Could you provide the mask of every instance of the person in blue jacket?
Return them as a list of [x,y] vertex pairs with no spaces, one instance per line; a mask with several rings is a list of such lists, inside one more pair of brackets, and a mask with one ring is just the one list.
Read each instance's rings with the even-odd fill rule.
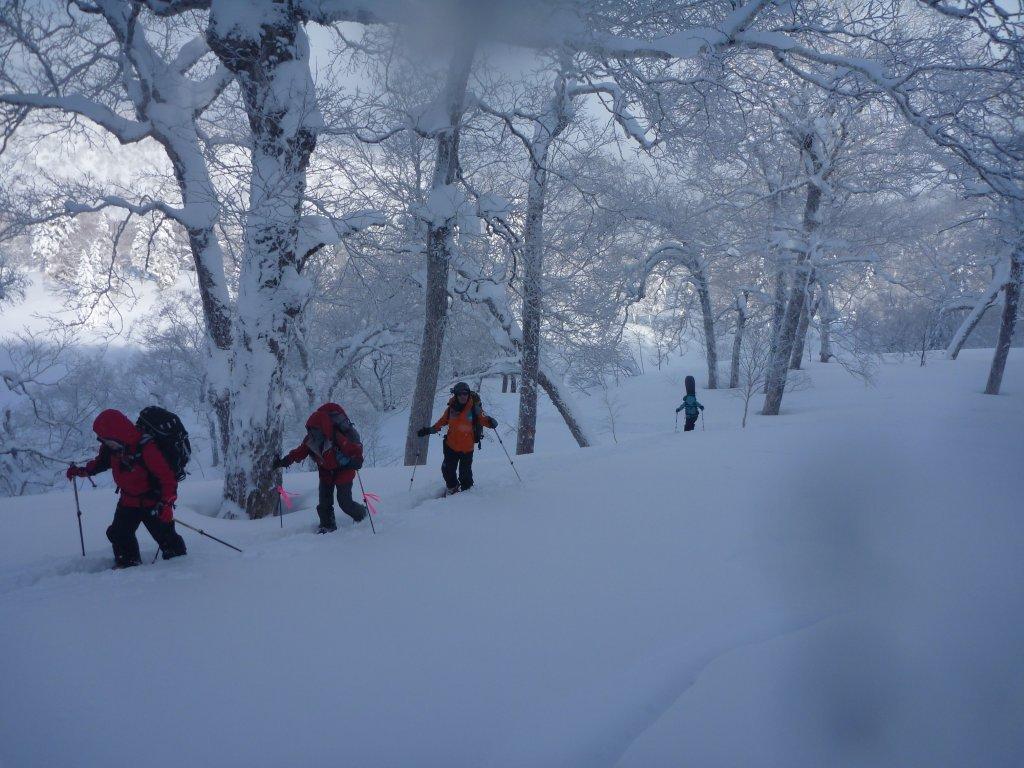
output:
[[681,411],[685,411],[685,418],[684,431],[692,431],[700,413],[704,410],[704,406],[698,402],[695,393],[695,380],[693,376],[685,376],[685,383],[686,394],[682,403],[676,410],[677,415]]

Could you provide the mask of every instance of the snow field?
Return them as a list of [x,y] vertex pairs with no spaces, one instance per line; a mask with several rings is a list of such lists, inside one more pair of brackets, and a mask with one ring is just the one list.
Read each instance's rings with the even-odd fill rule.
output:
[[[438,501],[440,446],[435,442],[411,492],[405,467],[369,468],[362,473],[367,489],[382,494],[377,536],[339,514],[339,533],[314,536],[316,473],[287,473],[284,485],[301,496],[294,514],[255,522],[211,519],[220,484],[190,481],[182,489],[178,517],[246,549],[242,556],[184,529],[189,557],[114,573],[105,534],[115,500],[109,489],[82,489],[87,558],[80,557],[71,492],[0,501],[0,764],[7,766],[433,766],[1020,765],[1024,716],[1024,543],[1019,474],[1024,451],[1024,365],[1012,354],[1003,397],[979,395],[989,353],[968,351],[957,362],[887,363],[869,389],[834,366],[811,365],[813,388],[787,396],[783,418],[759,418],[739,430],[739,403],[724,392],[697,391],[707,410],[707,432],[673,434],[672,419],[684,370],[681,363],[623,383],[617,443],[582,451],[568,447],[544,407],[539,454],[515,459],[525,483],[518,484],[496,442],[476,458],[477,487],[464,495]],[[485,392],[485,406],[507,425],[514,422],[514,396]],[[155,547],[140,528],[144,559]]]

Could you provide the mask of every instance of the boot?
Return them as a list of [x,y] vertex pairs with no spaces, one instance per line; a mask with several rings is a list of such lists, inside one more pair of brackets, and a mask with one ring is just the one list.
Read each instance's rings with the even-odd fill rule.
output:
[[320,524],[317,533],[322,534],[333,532],[337,530],[336,520],[333,511],[326,514],[320,514]]

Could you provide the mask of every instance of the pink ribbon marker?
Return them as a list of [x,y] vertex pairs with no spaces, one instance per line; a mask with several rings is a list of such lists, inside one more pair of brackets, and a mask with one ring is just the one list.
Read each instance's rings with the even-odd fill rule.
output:
[[380,499],[379,495],[369,492],[364,492],[364,498],[367,504],[367,506],[371,514],[375,515],[377,514],[376,503],[379,503]]
[[286,507],[291,510],[292,507],[292,494],[288,493],[282,486],[278,486],[277,490],[281,499]]

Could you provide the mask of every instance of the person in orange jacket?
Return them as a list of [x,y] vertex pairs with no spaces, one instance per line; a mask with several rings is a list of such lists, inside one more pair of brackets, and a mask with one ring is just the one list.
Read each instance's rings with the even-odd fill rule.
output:
[[420,437],[439,432],[444,425],[448,427],[443,444],[444,457],[441,470],[449,494],[467,490],[473,486],[472,463],[475,444],[481,440],[483,426],[487,426],[493,429],[497,428],[497,421],[484,413],[479,396],[464,382],[458,382],[451,390],[452,395],[443,414],[433,426],[420,429],[417,433]]
[[357,470],[361,468],[363,463],[362,443],[358,434],[342,407],[335,403],[324,403],[306,421],[307,435],[300,445],[274,462],[274,468],[283,468],[311,456],[317,465],[319,476],[319,500],[317,511],[320,521],[319,533],[333,532],[337,529],[334,507],[335,493],[340,507],[356,524],[366,518],[367,511],[364,506],[354,501],[352,494],[353,481]]

